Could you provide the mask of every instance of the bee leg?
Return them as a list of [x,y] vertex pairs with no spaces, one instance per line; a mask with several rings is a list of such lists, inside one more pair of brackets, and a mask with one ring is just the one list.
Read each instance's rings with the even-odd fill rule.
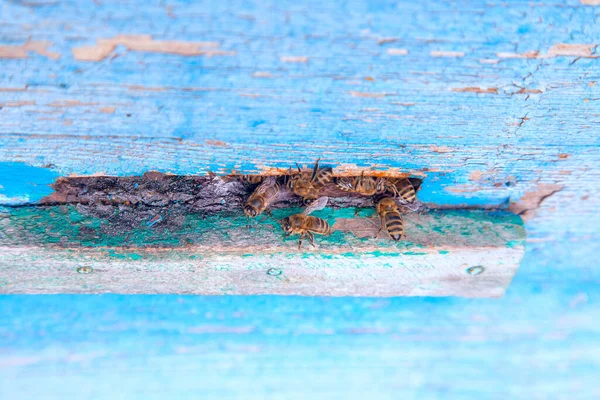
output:
[[307,232],[308,237],[310,242],[313,247],[316,247],[314,243],[314,234],[311,232]]
[[298,249],[299,250],[301,249],[302,241],[302,240],[305,235],[305,233],[302,233],[299,240]]
[[269,217],[272,217],[272,214],[270,209],[266,209],[265,212]]
[[375,238],[379,238],[378,237],[380,233],[383,229],[385,225],[384,224],[383,218],[381,216],[380,219],[380,228],[377,233],[375,237]]
[[316,161],[311,178],[311,182],[314,181],[315,178],[317,174],[318,170],[318,166],[320,158],[319,157]]

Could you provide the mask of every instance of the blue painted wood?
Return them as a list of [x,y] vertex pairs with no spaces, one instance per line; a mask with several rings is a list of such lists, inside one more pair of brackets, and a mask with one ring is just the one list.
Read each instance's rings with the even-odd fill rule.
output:
[[[48,165],[60,175],[102,173],[121,175],[140,174],[150,169],[182,174],[236,170],[253,173],[265,166],[288,167],[296,161],[307,163],[320,156],[327,163],[384,169],[390,167],[426,174],[429,179],[422,192],[423,200],[443,204],[491,205],[519,199],[534,180],[552,180],[566,165],[553,162],[563,153],[576,157],[575,165],[582,167],[599,162],[597,125],[598,63],[594,47],[600,34],[594,8],[572,1],[564,8],[562,2],[545,4],[516,2],[489,4],[476,0],[460,6],[447,3],[433,5],[380,2],[326,3],[307,1],[299,4],[241,1],[207,5],[184,2],[145,3],[141,13],[137,2],[72,4],[60,2],[31,6],[14,2],[3,3],[2,45],[23,49],[27,41],[49,41],[46,56],[30,51],[27,58],[0,58],[1,102],[0,161],[24,161],[37,167]],[[132,51],[121,45],[100,62],[79,61],[73,51],[121,35],[151,35],[154,41],[176,40],[181,43],[216,42],[220,50],[236,54],[185,57],[178,54]],[[557,50],[561,44],[589,45],[588,49]],[[480,182],[471,183],[473,170],[486,172]],[[438,57],[439,52],[459,52],[461,56]],[[291,57],[307,57],[308,62],[289,62]],[[148,39],[129,39],[138,45],[148,45]],[[398,48],[408,51],[406,55],[389,54]],[[501,185],[515,181],[511,189]]]
[[[597,300],[600,190],[599,111],[598,8],[576,1],[491,3],[478,0],[460,3],[303,1],[169,2],[0,3],[0,151],[2,204],[36,200],[51,174],[139,174],[149,169],[183,174],[232,170],[255,172],[266,166],[287,167],[296,161],[307,163],[320,156],[325,162],[383,169],[393,167],[426,175],[421,199],[441,205],[495,205],[518,200],[541,184],[561,185],[564,189],[543,201],[526,226],[529,240],[525,259],[505,298],[498,300],[430,299],[337,299],[269,297],[248,298],[96,297],[0,297],[0,398],[54,398],[177,397],[251,397],[306,398],[314,389],[323,397],[366,398],[599,398],[597,382],[600,308]],[[215,41],[230,55],[192,56],[130,50],[121,44],[101,62],[77,61],[72,49],[124,34],[149,34],[154,40]],[[26,186],[12,178],[28,166],[52,171]],[[28,58],[6,58],[24,52]],[[44,51],[38,41],[50,42]]]

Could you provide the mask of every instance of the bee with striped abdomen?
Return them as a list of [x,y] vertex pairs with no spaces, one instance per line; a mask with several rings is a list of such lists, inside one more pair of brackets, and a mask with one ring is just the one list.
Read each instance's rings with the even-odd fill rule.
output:
[[353,178],[338,178],[336,181],[336,185],[342,190],[359,194],[365,196],[372,196],[376,194],[381,194],[387,191],[393,193],[395,197],[397,193],[395,185],[385,178],[377,178],[369,176],[364,176],[364,171],[361,175]]
[[316,199],[317,199],[319,190],[329,182],[331,181],[333,172],[331,167],[319,168],[319,159],[317,159],[310,180],[307,176],[300,168],[297,164],[298,173],[291,176],[287,184],[290,189],[298,196],[302,197],[305,204],[309,204]]
[[241,175],[237,177],[240,181],[251,184],[259,184],[263,181],[264,177],[265,176],[257,175]]
[[275,176],[267,176],[262,182],[254,191],[250,196],[244,206],[244,213],[249,217],[255,217],[259,215],[263,212],[278,198],[281,193],[281,188]]
[[340,189],[344,191],[351,192],[359,194],[366,196],[370,196],[374,195],[378,193],[382,193],[385,189],[383,180],[374,178],[369,176],[365,177],[364,172],[359,176],[355,177],[351,179],[349,178],[339,178],[336,180],[336,184]]
[[304,236],[308,236],[310,243],[314,248],[314,234],[327,235],[331,233],[331,230],[328,222],[320,218],[308,215],[314,211],[322,209],[326,206],[328,199],[327,197],[321,197],[314,201],[300,214],[291,215],[282,220],[282,226],[287,236],[294,234],[300,234],[300,236],[298,247],[300,250]]
[[388,180],[388,184],[387,189],[394,194],[394,197],[398,197],[401,204],[410,204],[415,202],[416,196],[416,191],[414,186],[411,181],[407,178],[400,179],[392,179]]
[[381,231],[385,228],[390,237],[395,241],[399,241],[404,234],[403,220],[396,202],[392,197],[385,197],[377,202],[377,212],[380,218],[381,226],[376,236],[377,237]]
[[337,178],[336,185],[342,190],[359,194],[366,196],[371,196],[388,192],[395,197],[399,197],[399,201],[403,204],[414,203],[416,196],[416,192],[414,186],[408,178],[398,179],[375,178],[369,176],[365,177],[364,173],[359,176],[352,179],[346,178]]

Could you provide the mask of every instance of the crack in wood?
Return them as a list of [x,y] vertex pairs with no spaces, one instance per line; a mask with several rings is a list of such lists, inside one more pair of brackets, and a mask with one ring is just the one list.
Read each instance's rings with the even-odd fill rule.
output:
[[[55,192],[39,201],[39,206],[74,205],[80,214],[108,221],[111,225],[103,228],[106,234],[121,234],[139,227],[141,221],[157,224],[172,231],[180,228],[184,223],[186,215],[197,215],[202,218],[225,213],[234,217],[240,214],[244,203],[257,186],[231,175],[222,177],[211,174],[204,176],[192,176],[170,175],[154,171],[150,171],[141,176],[118,177],[104,176],[72,177],[60,177],[52,186]],[[331,181],[319,190],[319,196],[329,196],[328,207],[339,208],[374,208],[373,196],[365,196],[341,190]],[[300,198],[286,188],[279,202],[271,205],[270,209],[293,208],[302,207]],[[414,187],[419,190],[422,182],[421,178],[409,178]],[[278,178],[284,188],[285,175]],[[160,222],[153,219],[160,215]],[[415,210],[420,207],[417,203]]]

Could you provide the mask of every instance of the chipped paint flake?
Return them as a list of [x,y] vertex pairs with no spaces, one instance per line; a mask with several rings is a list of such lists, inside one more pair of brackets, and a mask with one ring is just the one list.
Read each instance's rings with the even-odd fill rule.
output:
[[520,201],[510,204],[508,210],[522,217],[524,221],[528,221],[535,216],[537,210],[545,199],[557,192],[563,189],[563,185],[551,184],[538,184],[535,190],[526,193]]
[[0,92],[23,92],[27,91],[27,86],[23,86],[19,87],[0,87]]
[[453,88],[452,91],[455,92],[464,92],[475,93],[494,94],[498,94],[498,89],[494,87],[485,88],[479,87],[465,87],[461,88]]
[[593,52],[597,45],[595,44],[555,44],[550,48],[548,52],[547,57],[565,56],[588,57],[593,56]]
[[434,145],[429,147],[432,152],[439,153],[448,153],[453,152],[453,149],[449,147],[445,146],[438,146]]
[[116,108],[117,107],[100,107],[99,110],[102,113],[109,114],[113,114],[115,112]]
[[539,51],[535,50],[537,51],[529,51],[524,53],[502,52],[496,53],[497,57],[505,59],[524,58],[537,58],[539,55]]
[[281,56],[280,59],[282,62],[291,63],[308,63],[309,59],[309,57],[305,56]]
[[429,56],[436,57],[453,57],[457,58],[465,56],[465,52],[455,51],[431,51]]
[[49,51],[48,47],[52,47],[52,43],[48,41],[28,41],[21,45],[16,45],[0,46],[0,58],[14,59],[29,58],[29,51],[53,60],[57,60],[61,57],[61,53]]
[[378,40],[378,45],[384,45],[382,44],[397,42],[398,40],[397,38],[393,37],[384,37],[379,39]]
[[483,176],[483,172],[478,170],[474,170],[476,171],[472,171],[469,175],[469,180],[473,181],[477,181],[481,180],[482,176]]
[[387,50],[387,52],[389,55],[402,56],[406,55],[409,53],[407,49],[399,48],[391,48]]
[[253,79],[254,78],[271,78],[275,77],[269,72],[264,72],[258,71],[252,74]]
[[373,93],[367,92],[349,91],[349,93],[352,97],[371,98],[383,98],[389,95],[385,93]]
[[16,101],[12,102],[0,103],[0,107],[19,107],[27,105],[35,105],[35,101]]
[[94,106],[98,105],[98,103],[92,102],[82,102],[78,100],[57,100],[47,104],[51,107],[68,107],[89,106]]
[[102,61],[112,53],[118,45],[124,46],[130,51],[161,53],[171,54],[185,56],[203,56],[234,55],[236,52],[219,50],[220,43],[216,42],[197,42],[175,41],[167,41],[155,40],[149,35],[120,35],[113,38],[105,39],[97,39],[95,46],[87,46],[77,47],[72,49],[73,56],[76,60],[83,61]]
[[220,147],[225,148],[229,147],[226,142],[215,140],[207,140],[204,142],[208,145],[215,147]]

